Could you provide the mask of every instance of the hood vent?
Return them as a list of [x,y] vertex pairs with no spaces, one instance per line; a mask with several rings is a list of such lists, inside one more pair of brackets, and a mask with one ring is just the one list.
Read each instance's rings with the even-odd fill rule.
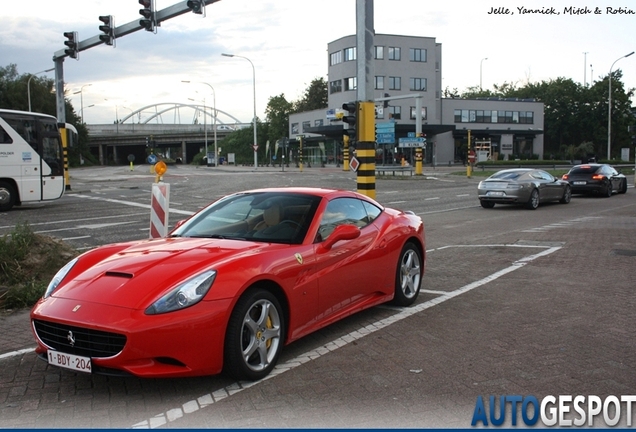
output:
[[104,276],[118,277],[130,279],[132,279],[134,275],[130,273],[121,272],[113,271],[107,271]]

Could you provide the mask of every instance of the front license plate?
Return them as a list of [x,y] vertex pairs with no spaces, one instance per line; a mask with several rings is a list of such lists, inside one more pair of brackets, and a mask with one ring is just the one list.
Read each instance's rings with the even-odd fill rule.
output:
[[79,356],[71,354],[63,353],[52,350],[48,350],[47,355],[49,364],[81,372],[92,373],[92,368],[91,359],[88,357]]
[[504,192],[498,191],[490,191],[486,194],[489,196],[499,197],[504,196]]
[[576,185],[584,185],[587,183],[584,181],[574,181],[573,184]]

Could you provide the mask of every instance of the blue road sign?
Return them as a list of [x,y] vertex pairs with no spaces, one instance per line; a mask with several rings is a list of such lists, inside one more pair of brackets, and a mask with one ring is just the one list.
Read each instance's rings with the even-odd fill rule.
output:
[[399,138],[399,142],[398,147],[403,148],[411,148],[422,147],[423,145],[426,141],[426,139],[422,137],[407,137],[405,138]]
[[155,164],[158,160],[157,156],[154,154],[150,154],[147,158],[147,162],[150,164]]

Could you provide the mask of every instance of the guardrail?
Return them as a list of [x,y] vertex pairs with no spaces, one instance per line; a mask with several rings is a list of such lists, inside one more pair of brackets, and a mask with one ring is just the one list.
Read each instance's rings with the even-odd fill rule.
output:
[[398,171],[402,175],[408,173],[412,176],[414,171],[414,167],[412,166],[391,165],[377,166],[377,164],[375,170],[377,174],[386,175],[387,172],[391,172],[394,177]]

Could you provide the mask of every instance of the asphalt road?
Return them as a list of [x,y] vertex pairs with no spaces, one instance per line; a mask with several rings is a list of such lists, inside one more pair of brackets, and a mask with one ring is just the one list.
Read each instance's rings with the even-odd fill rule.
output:
[[[478,396],[501,395],[592,395],[605,396],[636,394],[634,290],[636,275],[636,189],[610,198],[575,197],[570,204],[547,204],[534,211],[500,205],[486,211],[477,203],[476,186],[479,179],[448,175],[448,169],[425,168],[423,176],[377,179],[377,198],[383,205],[412,210],[425,220],[427,245],[427,270],[416,306],[404,309],[382,306],[360,313],[286,347],[277,370],[268,379],[249,385],[220,376],[193,379],[147,380],[84,375],[50,367],[35,358],[26,311],[0,316],[0,415],[3,427],[165,427],[172,428],[213,427],[285,428],[294,427],[469,427]],[[59,237],[80,250],[113,241],[148,238],[150,191],[154,177],[143,165],[132,172],[126,167],[71,169],[71,190],[61,200],[0,213],[0,235],[7,234],[18,221],[27,221],[35,231]],[[164,181],[170,184],[170,223],[185,217],[217,197],[239,190],[267,186],[317,186],[356,189],[356,176],[339,168],[271,169],[170,167]]]

